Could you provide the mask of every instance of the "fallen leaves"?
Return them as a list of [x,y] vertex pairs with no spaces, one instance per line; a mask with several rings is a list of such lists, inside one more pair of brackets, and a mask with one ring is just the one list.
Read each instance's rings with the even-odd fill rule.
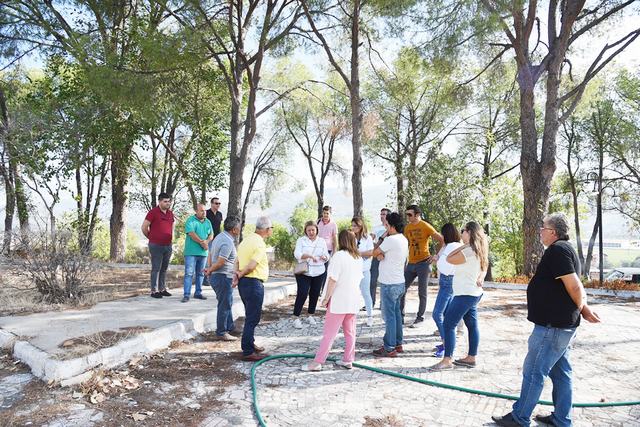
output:
[[150,411],[143,411],[139,412],[133,413],[127,416],[131,418],[135,421],[142,421],[146,419],[148,417],[154,414],[154,412]]
[[81,390],[72,392],[72,398],[77,399],[85,397],[93,404],[98,404],[103,402],[111,396],[117,395],[122,396],[126,394],[130,391],[140,388],[140,381],[136,378],[129,375],[129,371],[99,371],[95,372],[91,379],[83,384]]

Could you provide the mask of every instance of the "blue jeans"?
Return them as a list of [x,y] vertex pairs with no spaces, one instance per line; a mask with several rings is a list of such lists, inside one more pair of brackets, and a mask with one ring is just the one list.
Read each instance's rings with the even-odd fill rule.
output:
[[418,278],[418,287],[419,305],[415,320],[424,320],[423,316],[426,310],[427,302],[427,286],[432,264],[426,261],[416,263],[411,263],[407,264],[404,274],[406,291],[401,298],[401,310],[403,317],[405,313],[405,296],[416,277]]
[[444,328],[444,314],[453,296],[453,291],[452,287],[453,275],[448,275],[440,274],[439,279],[439,289],[433,310],[432,317],[437,326],[440,336],[443,340],[445,335]]
[[528,352],[523,365],[523,380],[519,399],[513,405],[512,416],[520,424],[526,427],[530,425],[530,417],[538,401],[544,386],[544,380],[547,376],[553,381],[552,398],[554,404],[553,421],[556,426],[564,427],[572,424],[571,414],[572,398],[572,371],[569,359],[569,350],[576,333],[576,328],[564,329],[535,325],[533,331],[528,340]]
[[395,347],[403,343],[403,331],[402,316],[400,306],[401,297],[405,294],[405,283],[391,284],[386,284],[380,283],[380,294],[382,314],[385,322],[385,333],[383,339],[384,348],[388,351],[393,351]]
[[469,332],[469,344],[468,355],[473,356],[477,355],[479,343],[479,331],[477,319],[477,306],[482,296],[459,295],[453,297],[449,303],[445,313],[444,322],[444,333],[445,357],[451,357],[454,352],[456,340],[455,328],[462,318]]
[[239,293],[245,309],[245,320],[241,342],[242,351],[244,356],[254,353],[254,331],[260,320],[262,311],[262,307],[264,296],[264,287],[262,281],[254,278],[243,277],[239,280],[238,287]]
[[217,303],[217,315],[216,334],[221,337],[226,332],[230,332],[234,330],[234,323],[232,313],[233,295],[232,282],[232,278],[228,277],[224,274],[218,273],[213,273],[210,277],[210,283],[216,295]]
[[151,271],[150,284],[151,292],[153,293],[166,290],[166,274],[172,253],[172,245],[157,245],[149,242],[148,246],[151,262]]
[[372,316],[373,304],[371,295],[370,290],[370,272],[370,270],[363,271],[363,277],[360,283],[360,290],[364,300],[367,316]]
[[196,287],[194,295],[202,295],[202,286],[204,278],[203,270],[205,266],[207,256],[191,256],[189,255],[184,257],[185,267],[185,272],[183,284],[183,293],[185,297],[190,297],[191,293],[191,289],[194,273],[196,277],[195,282]]

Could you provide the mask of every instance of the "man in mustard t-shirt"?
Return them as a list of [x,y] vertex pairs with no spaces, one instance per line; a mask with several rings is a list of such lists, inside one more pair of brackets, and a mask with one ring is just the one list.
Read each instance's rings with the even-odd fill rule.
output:
[[268,356],[263,353],[264,348],[255,345],[254,331],[260,320],[264,295],[264,282],[268,279],[269,269],[265,240],[273,234],[272,225],[269,217],[264,216],[257,218],[255,232],[245,237],[237,248],[237,268],[233,276],[232,286],[237,287],[245,309],[245,320],[241,343],[244,361],[258,361]]
[[405,269],[405,294],[401,299],[401,311],[404,319],[405,309],[404,310],[406,293],[417,276],[418,280],[419,306],[415,321],[408,327],[414,327],[418,326],[424,322],[424,315],[427,303],[427,286],[428,280],[431,270],[431,255],[429,249],[429,239],[431,238],[437,241],[436,253],[444,244],[444,240],[441,234],[437,232],[433,226],[422,219],[421,215],[422,211],[416,204],[407,207],[406,211],[407,223],[404,229],[404,234],[409,243],[409,250],[408,263]]

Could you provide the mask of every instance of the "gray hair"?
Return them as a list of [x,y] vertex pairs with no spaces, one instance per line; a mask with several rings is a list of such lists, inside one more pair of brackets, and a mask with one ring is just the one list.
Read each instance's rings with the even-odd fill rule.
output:
[[272,225],[271,221],[268,216],[260,216],[256,221],[256,230],[264,230],[270,228]]
[[224,230],[228,232],[232,230],[237,227],[240,227],[241,223],[240,219],[237,216],[231,215],[224,220]]
[[554,229],[559,240],[569,240],[569,229],[570,229],[568,217],[564,213],[558,212],[560,213],[553,213],[549,214],[544,217],[543,222],[547,224],[550,228]]

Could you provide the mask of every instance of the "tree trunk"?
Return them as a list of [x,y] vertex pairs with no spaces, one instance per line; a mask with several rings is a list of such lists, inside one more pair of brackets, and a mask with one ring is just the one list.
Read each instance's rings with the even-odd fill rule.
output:
[[236,88],[236,94],[232,97],[231,104],[230,134],[231,140],[231,147],[229,155],[230,166],[229,187],[229,198],[227,210],[227,216],[233,215],[238,217],[242,217],[242,198],[244,182],[243,175],[246,164],[246,157],[243,158],[240,148],[240,110],[242,103],[242,88],[240,84]]
[[11,251],[12,235],[13,231],[12,228],[15,211],[15,195],[13,189],[13,184],[7,169],[3,166],[2,171],[5,193],[5,210],[4,231],[2,253],[9,254]]
[[113,147],[111,155],[112,159],[111,164],[112,211],[110,219],[110,260],[116,262],[124,262],[126,249],[126,218],[128,198],[128,192],[127,188],[129,177],[130,152],[133,145],[128,143],[126,147]]
[[596,237],[599,232],[599,226],[598,228],[601,213],[602,212],[598,211],[595,222],[589,242],[587,250],[587,254],[585,260],[583,268],[583,275],[590,279],[590,273],[591,265],[593,257],[593,248],[595,243]]
[[10,158],[10,171],[13,175],[13,179],[15,200],[21,232],[22,232],[25,238],[29,230],[29,218],[28,197],[27,197],[21,175],[20,166],[14,158]]
[[402,207],[406,206],[405,194],[404,183],[404,173],[402,165],[402,160],[398,161],[395,166],[396,178],[396,201],[397,205],[396,207],[396,211],[399,211]]
[[352,18],[351,41],[351,77],[350,102],[351,106],[353,168],[352,177],[353,215],[357,217],[363,217],[363,209],[362,168],[363,164],[361,152],[361,135],[363,119],[362,114],[360,94],[359,65],[359,32],[360,0],[355,0],[354,5]]

